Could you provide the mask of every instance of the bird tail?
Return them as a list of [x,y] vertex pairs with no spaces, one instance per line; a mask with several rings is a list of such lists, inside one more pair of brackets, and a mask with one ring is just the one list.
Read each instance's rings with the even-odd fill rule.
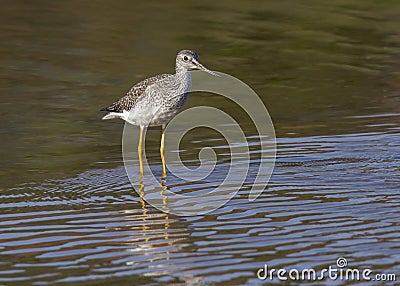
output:
[[99,110],[102,111],[109,111],[110,112],[115,111],[109,106],[105,106],[107,107],[103,107]]
[[119,118],[121,117],[121,113],[109,112],[111,113],[106,114],[102,119],[102,120],[106,120],[110,119]]

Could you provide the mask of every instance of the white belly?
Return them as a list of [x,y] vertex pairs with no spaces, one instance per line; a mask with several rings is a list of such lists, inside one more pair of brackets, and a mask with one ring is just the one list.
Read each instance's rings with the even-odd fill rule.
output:
[[188,93],[178,97],[174,100],[169,102],[159,102],[155,101],[151,102],[145,100],[138,102],[130,112],[125,113],[122,119],[134,125],[145,126],[155,126],[166,125],[176,114],[180,112],[188,96]]

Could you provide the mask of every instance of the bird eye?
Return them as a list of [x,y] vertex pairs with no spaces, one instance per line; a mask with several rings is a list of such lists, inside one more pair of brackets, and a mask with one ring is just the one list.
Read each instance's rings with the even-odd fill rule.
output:
[[190,59],[186,56],[183,57],[184,61],[188,61]]

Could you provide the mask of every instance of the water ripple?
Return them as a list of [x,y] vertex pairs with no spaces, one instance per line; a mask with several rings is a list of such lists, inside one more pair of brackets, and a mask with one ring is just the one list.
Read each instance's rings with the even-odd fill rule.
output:
[[[0,256],[5,263],[0,264],[0,281],[35,281],[41,284],[52,284],[52,281],[75,283],[96,279],[141,275],[144,284],[163,278],[171,281],[192,275],[204,283],[224,280],[215,278],[222,272],[226,280],[245,277],[251,280],[254,272],[266,262],[277,267],[312,265],[320,267],[342,255],[349,259],[353,266],[371,264],[377,269],[392,268],[399,255],[393,245],[399,239],[398,186],[393,176],[398,175],[400,159],[396,156],[399,145],[396,133],[385,132],[299,138],[281,138],[277,166],[268,188],[254,203],[246,200],[252,182],[247,182],[237,196],[223,207],[206,216],[179,218],[156,211],[138,196],[127,181],[123,168],[89,171],[74,178],[62,180],[49,180],[40,185],[25,185],[1,194],[3,200],[0,208],[5,212],[0,218],[1,235],[0,244]],[[207,182],[184,183],[173,177],[167,183],[171,190],[185,188],[187,192],[205,192],[214,186],[219,176],[210,176]],[[67,275],[71,269],[79,270],[80,275]],[[225,168],[226,160],[222,157],[221,168]]]

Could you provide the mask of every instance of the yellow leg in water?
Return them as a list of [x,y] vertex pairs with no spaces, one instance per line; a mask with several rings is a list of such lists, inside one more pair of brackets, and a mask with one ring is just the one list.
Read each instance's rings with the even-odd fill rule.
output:
[[163,177],[166,177],[166,166],[164,154],[164,141],[165,127],[163,124],[162,129],[161,139],[160,150],[160,154],[162,163],[163,173]]
[[143,150],[142,151],[143,134],[143,127],[140,127],[140,132],[138,148],[139,161],[140,173],[142,177],[144,173],[143,168],[143,160],[142,156]]

